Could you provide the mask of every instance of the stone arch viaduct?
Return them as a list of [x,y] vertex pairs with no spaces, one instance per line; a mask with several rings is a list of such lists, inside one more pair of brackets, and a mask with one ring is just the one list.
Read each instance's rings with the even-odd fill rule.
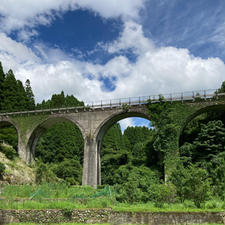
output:
[[[90,185],[95,187],[101,183],[101,167],[100,150],[102,138],[107,130],[116,122],[122,119],[130,117],[141,117],[151,120],[151,111],[147,110],[146,104],[159,104],[161,101],[160,96],[149,96],[147,97],[140,97],[136,98],[120,99],[117,101],[110,101],[106,103],[102,102],[98,104],[86,105],[83,107],[77,107],[41,110],[18,112],[0,113],[0,126],[8,123],[13,125],[16,129],[18,133],[18,151],[20,158],[29,164],[34,160],[35,148],[37,143],[43,132],[57,122],[70,121],[74,123],[81,131],[84,141],[84,151],[83,170],[82,185]],[[179,131],[176,137],[171,140],[173,148],[166,158],[168,163],[165,162],[165,174],[169,174],[169,169],[173,163],[174,153],[175,155],[179,148],[179,140],[180,134],[188,122],[196,116],[210,109],[215,110],[225,110],[224,94],[217,95],[214,91],[205,91],[197,95],[194,92],[182,93],[174,95],[164,95],[163,101],[168,102],[180,102],[182,106],[178,111],[177,109],[177,117],[175,122],[178,126]],[[180,112],[183,111],[182,118],[179,117]],[[148,103],[150,99],[152,103]]]

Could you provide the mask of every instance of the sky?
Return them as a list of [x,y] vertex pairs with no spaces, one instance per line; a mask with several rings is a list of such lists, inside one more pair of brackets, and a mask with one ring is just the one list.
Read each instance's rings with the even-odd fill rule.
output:
[[[80,100],[87,102],[136,96],[147,96],[153,94],[159,94],[184,91],[198,90],[219,88],[225,79],[225,0],[111,0],[1,0],[0,9],[0,59],[6,72],[12,68],[17,79],[24,81],[30,79],[36,102],[48,99],[55,93],[60,93],[63,89],[66,94],[72,94]],[[149,122],[135,118],[129,118],[120,123],[123,130],[127,126],[142,125],[149,126]]]

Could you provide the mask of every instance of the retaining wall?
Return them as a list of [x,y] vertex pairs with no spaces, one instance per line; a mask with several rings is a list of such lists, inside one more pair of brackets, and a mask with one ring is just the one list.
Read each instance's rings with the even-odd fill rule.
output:
[[79,223],[91,223],[89,224],[98,223],[123,224],[146,224],[150,225],[171,224],[195,224],[212,223],[225,224],[225,212],[171,212],[164,213],[148,212],[139,212],[135,213],[129,212],[116,212],[110,209],[97,209],[75,210],[54,210],[0,210],[0,224],[9,224],[13,222],[31,222],[43,224],[54,223],[72,222]]

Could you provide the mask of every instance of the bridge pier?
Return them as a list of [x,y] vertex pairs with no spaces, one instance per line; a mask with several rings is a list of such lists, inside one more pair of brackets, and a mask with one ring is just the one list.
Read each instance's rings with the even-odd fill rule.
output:
[[85,186],[92,186],[96,188],[98,184],[99,171],[98,168],[98,160],[99,156],[98,155],[97,143],[94,138],[88,137],[84,139],[84,153],[83,166],[83,170],[82,185]]

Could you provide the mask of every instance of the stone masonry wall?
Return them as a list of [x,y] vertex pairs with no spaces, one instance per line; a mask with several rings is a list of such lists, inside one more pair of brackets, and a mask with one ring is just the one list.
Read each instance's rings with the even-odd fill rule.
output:
[[41,224],[56,223],[70,222],[81,223],[87,223],[91,224],[98,223],[123,224],[145,224],[152,225],[169,224],[173,225],[178,224],[195,224],[212,223],[225,224],[225,212],[216,213],[212,212],[211,213],[207,212],[190,212],[182,213],[172,212],[164,213],[142,212],[133,213],[131,212],[115,212],[110,209],[92,209],[76,210],[72,210],[66,209],[68,210],[0,210],[0,224],[9,224],[13,222],[32,222]]

